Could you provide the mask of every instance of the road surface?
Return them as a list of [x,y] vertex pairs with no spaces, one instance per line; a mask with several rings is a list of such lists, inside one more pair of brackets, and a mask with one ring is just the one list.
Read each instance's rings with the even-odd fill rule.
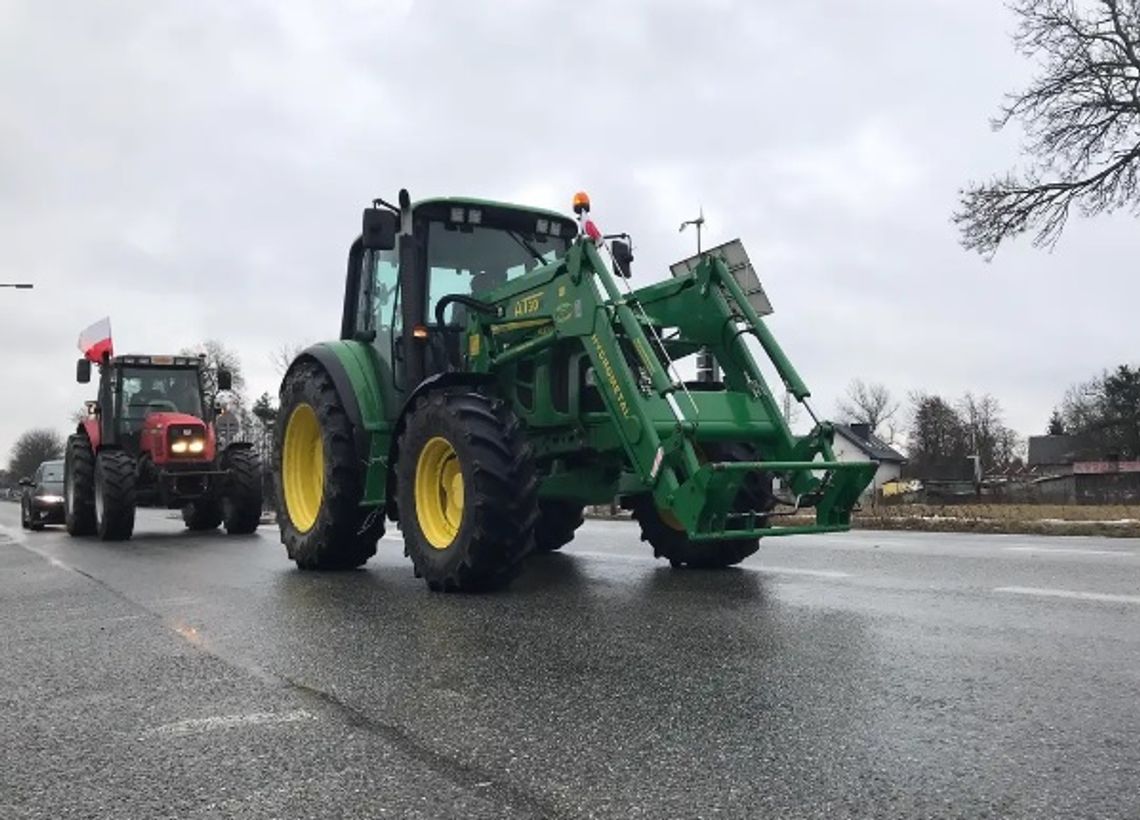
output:
[[142,512],[135,540],[115,544],[19,530],[16,505],[0,504],[0,700],[0,817],[418,817],[687,818],[710,817],[1140,817],[1140,540],[858,532],[771,540],[742,569],[724,572],[673,571],[653,559],[628,522],[588,522],[564,553],[534,558],[510,591],[479,597],[433,595],[414,577],[393,531],[363,572],[300,574],[286,559],[272,526],[251,537],[188,536],[163,513]]

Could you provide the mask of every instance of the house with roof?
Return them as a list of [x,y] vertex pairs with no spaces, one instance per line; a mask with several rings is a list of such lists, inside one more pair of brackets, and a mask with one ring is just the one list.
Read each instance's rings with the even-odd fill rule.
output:
[[1028,436],[1028,466],[1033,472],[1041,474],[1072,474],[1073,464],[1093,454],[1088,444],[1081,436],[1064,434]]
[[836,434],[833,444],[833,450],[838,461],[875,461],[879,465],[871,484],[866,491],[868,495],[877,493],[885,483],[900,478],[902,467],[907,459],[889,444],[874,434],[869,425],[862,423],[834,424]]

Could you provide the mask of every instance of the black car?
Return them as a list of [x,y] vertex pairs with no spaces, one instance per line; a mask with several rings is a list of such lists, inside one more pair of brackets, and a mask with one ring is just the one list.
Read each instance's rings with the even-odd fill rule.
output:
[[61,459],[42,462],[32,478],[22,478],[19,483],[24,488],[21,498],[21,524],[26,529],[39,530],[46,524],[64,524],[64,463]]

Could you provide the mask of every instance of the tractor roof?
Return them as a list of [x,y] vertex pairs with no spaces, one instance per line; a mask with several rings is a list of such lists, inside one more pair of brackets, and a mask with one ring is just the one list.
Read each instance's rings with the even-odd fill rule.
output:
[[113,365],[149,366],[166,367],[200,367],[203,360],[196,356],[174,355],[153,355],[127,354],[113,357],[111,361]]
[[413,209],[417,209],[422,206],[441,205],[472,206],[494,208],[504,208],[529,212],[539,216],[574,223],[574,219],[566,214],[547,209],[512,203],[469,197],[435,197],[417,201],[413,205]]

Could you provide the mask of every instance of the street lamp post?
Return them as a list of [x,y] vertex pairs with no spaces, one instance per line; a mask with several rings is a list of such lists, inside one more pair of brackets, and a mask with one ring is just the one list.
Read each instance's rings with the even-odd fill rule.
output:
[[[719,368],[711,351],[707,347],[703,347],[698,351],[697,360],[697,379],[701,382],[713,382],[719,378]],[[690,224],[696,228],[697,249],[697,256],[701,254],[702,250],[701,237],[702,228],[705,223],[705,219],[703,215],[703,207],[701,207],[697,218],[680,223],[680,229],[682,233]]]

